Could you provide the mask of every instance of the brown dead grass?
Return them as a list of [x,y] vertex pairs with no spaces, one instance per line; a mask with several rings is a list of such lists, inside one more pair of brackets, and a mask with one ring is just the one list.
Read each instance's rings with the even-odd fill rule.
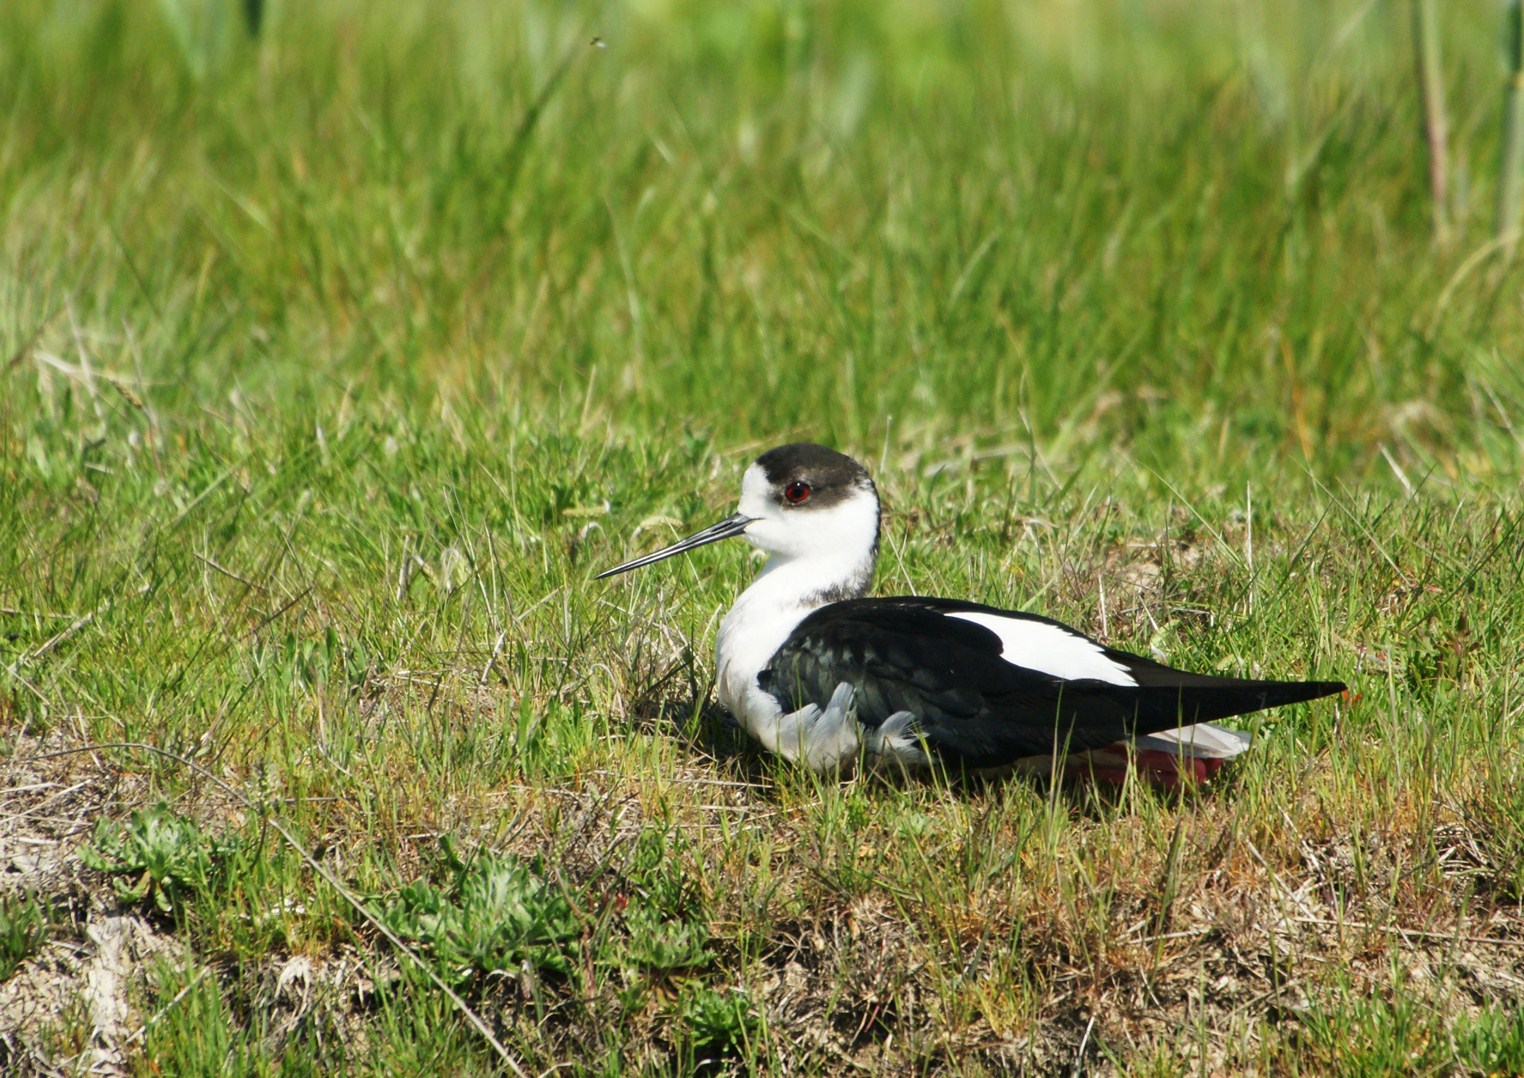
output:
[[[1296,1038],[1300,1015],[1338,985],[1357,994],[1379,994],[1399,977],[1406,991],[1445,1014],[1512,1006],[1524,997],[1524,914],[1517,904],[1488,898],[1495,868],[1486,837],[1467,824],[1464,789],[1432,802],[1407,792],[1386,820],[1341,827],[1311,782],[1280,821],[1246,827],[1230,787],[1166,805],[1155,820],[1117,808],[1108,817],[1071,793],[1061,850],[1012,829],[1007,786],[912,791],[933,823],[920,841],[868,821],[854,848],[818,836],[809,806],[791,804],[776,786],[696,765],[660,778],[603,770],[564,786],[519,786],[459,800],[437,815],[456,836],[531,856],[557,852],[558,871],[578,887],[610,869],[653,820],[668,820],[691,839],[692,871],[702,877],[721,959],[764,1013],[787,1071],[1063,1073],[1085,1052],[1087,1073],[1120,1073],[1110,1060],[1164,1057],[1211,1074],[1256,1070],[1265,1038]],[[0,990],[0,1041],[13,1072],[43,1074],[83,1064],[111,1070],[127,1066],[147,1016],[136,1009],[158,959],[184,952],[165,925],[119,909],[106,882],[80,867],[75,851],[97,819],[141,802],[146,787],[90,752],[43,759],[70,741],[60,732],[43,741],[20,735],[0,769],[5,814],[0,832],[0,887],[39,895],[68,913],[68,926]],[[255,968],[216,970],[228,990],[281,1013],[285,1029],[320,1012],[330,1027],[362,1039],[378,958],[339,944],[309,953],[271,954]],[[717,839],[722,815],[730,827],[765,826],[776,902],[762,921],[742,863]],[[925,866],[994,850],[1018,851],[1010,866],[953,892]],[[441,827],[409,832],[397,868],[417,865]],[[232,806],[211,797],[179,806],[199,816],[235,822]],[[512,1011],[528,990],[491,993],[509,1029],[522,1024]],[[1160,823],[1186,828],[1175,858],[1156,832]],[[570,1045],[578,1028],[553,1022],[539,1034]],[[355,845],[363,836],[338,830],[324,841]],[[583,1000],[582,1020],[609,1008]]]

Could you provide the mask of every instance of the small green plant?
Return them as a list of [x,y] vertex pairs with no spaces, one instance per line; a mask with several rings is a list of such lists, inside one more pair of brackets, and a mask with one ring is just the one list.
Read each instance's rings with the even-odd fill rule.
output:
[[628,938],[618,952],[617,961],[624,968],[660,972],[692,969],[708,965],[714,956],[705,948],[710,935],[706,925],[692,921],[664,919],[649,907],[631,905],[624,918]]
[[570,968],[569,943],[580,933],[570,902],[559,888],[540,878],[520,859],[482,854],[469,864],[457,859],[446,845],[449,878],[442,887],[420,880],[401,888],[379,913],[385,925],[399,936],[421,944],[436,957],[442,978],[457,986],[483,975],[514,970],[526,961],[536,969],[565,974]]
[[212,888],[239,844],[235,838],[206,836],[194,823],[160,803],[148,809],[132,811],[125,825],[102,819],[97,826],[91,843],[81,850],[81,859],[88,867],[110,875],[116,895],[123,903],[151,903],[163,913],[182,913],[185,901]]
[[756,1030],[758,1020],[746,995],[739,991],[721,991],[703,985],[686,992],[679,1001],[678,1010],[685,1045],[692,1050],[710,1053],[724,1053],[741,1049]]
[[681,833],[651,828],[642,832],[637,838],[634,855],[626,872],[628,885],[632,890],[632,910],[636,906],[660,915],[661,919],[685,918],[699,903],[692,875],[683,869],[684,862],[691,856],[689,841]]
[[20,896],[0,895],[0,983],[8,980],[26,959],[38,952],[48,938],[50,925],[47,911],[41,901],[31,896]]
[[642,832],[636,841],[634,855],[624,873],[622,885],[629,893],[621,920],[623,932],[607,941],[600,959],[630,974],[660,975],[708,967],[715,957],[706,947],[711,937],[703,901],[684,865],[689,854],[687,839],[678,832],[655,829]]

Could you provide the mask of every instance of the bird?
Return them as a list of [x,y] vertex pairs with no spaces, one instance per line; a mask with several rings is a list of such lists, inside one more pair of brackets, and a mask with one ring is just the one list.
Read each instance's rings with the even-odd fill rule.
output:
[[979,773],[1025,770],[1123,781],[1131,766],[1164,785],[1204,780],[1250,746],[1247,734],[1215,725],[1215,720],[1346,692],[1342,681],[1275,681],[1208,675],[1175,669],[1147,657],[1116,650],[1055,619],[957,599],[916,596],[869,597],[879,548],[882,515],[877,489],[865,466],[827,446],[802,442],[770,448],[745,469],[737,512],[687,538],[598,574],[596,580],[622,574],[728,538],[741,537],[768,556],[759,574],[722,619],[716,642],[716,685],[720,704],[766,749],[815,771],[850,768],[864,762]]

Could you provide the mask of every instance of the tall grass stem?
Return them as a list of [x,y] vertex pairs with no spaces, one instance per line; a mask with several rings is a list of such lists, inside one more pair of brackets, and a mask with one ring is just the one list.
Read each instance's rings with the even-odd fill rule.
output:
[[1505,92],[1504,124],[1498,184],[1497,237],[1510,259],[1517,242],[1520,202],[1520,173],[1524,163],[1524,10],[1518,0],[1511,0],[1506,12],[1505,43],[1509,74]]
[[1423,115],[1423,132],[1427,151],[1433,227],[1435,242],[1441,246],[1447,245],[1450,237],[1449,203],[1448,120],[1443,80],[1437,15],[1435,0],[1413,0],[1412,7],[1414,40],[1418,82]]

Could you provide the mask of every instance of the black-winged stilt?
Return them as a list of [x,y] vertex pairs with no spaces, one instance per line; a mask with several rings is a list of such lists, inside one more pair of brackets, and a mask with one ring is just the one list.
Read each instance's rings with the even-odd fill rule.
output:
[[1210,724],[1213,720],[1339,693],[1346,687],[1338,681],[1285,682],[1210,676],[1173,669],[1149,659],[1112,649],[1055,620],[959,600],[922,597],[867,598],[878,551],[880,508],[876,488],[861,463],[823,446],[800,442],[769,450],[746,469],[737,513],[685,539],[598,575],[601,580],[722,539],[740,535],[769,555],[764,568],[723,619],[717,641],[719,700],[767,749],[821,771],[854,762],[863,754],[924,766],[934,757],[953,770],[1019,767],[1047,771],[1060,756],[1068,769],[1118,779],[1131,757],[1167,783],[1183,772],[1202,779],[1249,746],[1247,735]]

